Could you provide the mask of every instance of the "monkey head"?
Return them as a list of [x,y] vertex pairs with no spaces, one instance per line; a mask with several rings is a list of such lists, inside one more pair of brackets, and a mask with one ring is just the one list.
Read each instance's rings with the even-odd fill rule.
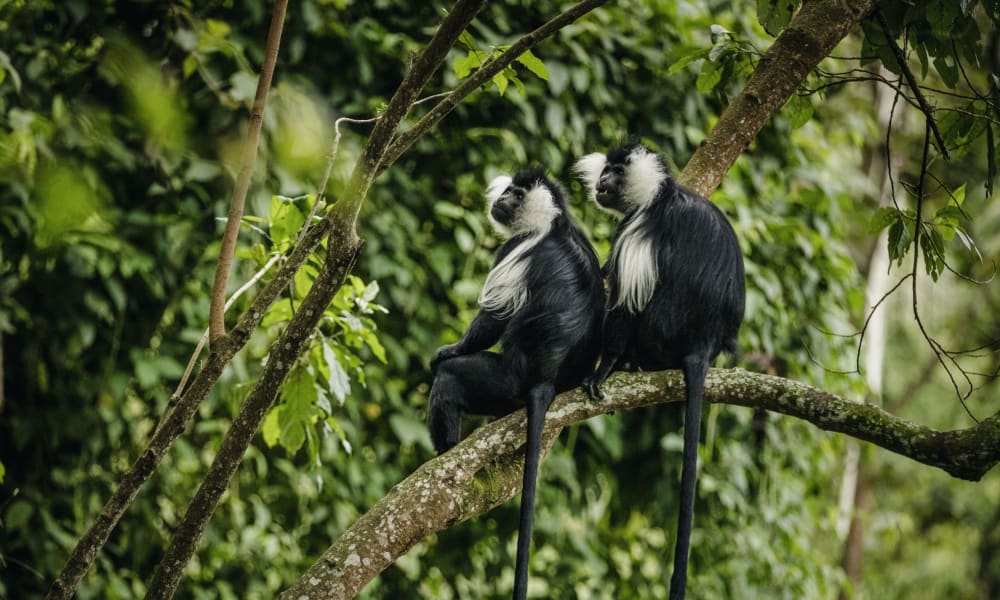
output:
[[488,215],[490,221],[498,231],[507,236],[522,234],[537,234],[547,231],[556,217],[563,213],[564,193],[560,186],[547,178],[540,169],[530,169],[519,172],[512,177],[505,175],[499,176],[492,180],[487,189]]
[[607,154],[595,153],[584,156],[574,165],[574,169],[583,181],[591,198],[602,208],[620,217],[631,210],[648,205],[656,195],[661,183],[668,177],[668,170],[660,157],[642,144],[629,142],[610,150]]

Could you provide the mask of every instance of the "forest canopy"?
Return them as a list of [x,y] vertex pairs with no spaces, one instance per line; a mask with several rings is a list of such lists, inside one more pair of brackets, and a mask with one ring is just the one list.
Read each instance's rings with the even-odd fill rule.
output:
[[[993,199],[1000,125],[1000,1],[0,2],[0,596],[269,598],[300,587],[345,543],[381,552],[340,580],[315,575],[327,597],[499,598],[511,594],[523,414],[488,423],[470,419],[465,430],[488,441],[435,458],[426,425],[430,356],[457,339],[477,312],[477,296],[503,237],[487,221],[483,194],[488,181],[525,165],[540,165],[569,190],[570,206],[602,261],[617,223],[588,200],[571,165],[629,135],[656,149],[685,185],[712,199],[733,223],[746,262],[747,314],[735,357],[717,362],[707,389],[689,586],[696,598],[1000,597],[1000,206]],[[608,381],[609,404],[594,405],[579,390],[561,396],[545,440],[550,448],[540,470],[530,589],[533,597],[666,598],[677,509],[683,408],[678,373],[617,374]],[[466,501],[458,509],[415,518],[411,485],[453,494]],[[364,536],[366,525],[399,517],[408,540],[382,547]]]

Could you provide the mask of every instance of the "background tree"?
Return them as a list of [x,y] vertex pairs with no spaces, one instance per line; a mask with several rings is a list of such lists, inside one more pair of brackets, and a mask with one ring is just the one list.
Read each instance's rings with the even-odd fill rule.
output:
[[[0,139],[5,195],[0,205],[4,400],[0,454],[5,468],[1,540],[7,593],[40,594],[154,428],[205,321],[217,233],[212,217],[224,214],[233,155],[253,93],[270,11],[252,3],[221,6],[30,3],[5,5],[0,108],[7,117]],[[268,597],[295,579],[343,529],[431,453],[422,422],[427,386],[426,356],[464,328],[495,242],[481,215],[481,184],[498,171],[532,159],[565,179],[570,161],[629,130],[641,134],[682,165],[768,49],[786,21],[782,14],[709,2],[655,4],[624,1],[581,20],[535,51],[545,68],[520,63],[462,105],[382,176],[362,208],[359,236],[368,242],[351,282],[334,301],[214,518],[183,586],[211,595]],[[864,397],[861,378],[824,369],[852,370],[859,341],[834,336],[863,326],[862,280],[853,257],[867,252],[873,206],[857,149],[868,139],[890,139],[898,194],[919,179],[924,116],[904,104],[913,92],[904,86],[892,137],[875,124],[854,68],[874,57],[894,70],[892,50],[876,21],[865,21],[863,34],[846,41],[754,141],[713,198],[734,218],[748,260],[749,308],[742,343],[775,372],[845,396]],[[715,406],[709,410],[692,584],[710,597],[830,596],[840,587],[839,541],[832,533],[842,440],[792,419],[770,418],[762,428],[745,409]],[[432,4],[306,1],[288,19],[262,151],[265,166],[251,190],[234,287],[291,244],[313,201],[336,116],[376,117],[441,14]],[[539,501],[536,569],[584,596],[662,597],[680,447],[677,407],[663,406],[589,421],[568,434],[546,461]],[[995,112],[988,62],[997,60],[994,4],[928,2],[886,10],[887,27],[910,53],[927,92],[952,159],[945,167],[932,149],[927,221],[965,184],[961,216],[945,210],[936,226],[944,233],[954,221],[977,242],[982,261],[954,235],[945,254],[955,271],[986,280],[997,252],[989,203]],[[975,487],[877,451],[886,471],[886,505],[872,516],[868,572],[852,589],[858,594],[898,595],[914,589],[986,595],[997,579],[990,505],[998,484],[994,474]],[[192,430],[179,440],[83,582],[82,597],[142,594],[165,541],[220,443],[221,434],[260,371],[261,360],[318,273],[319,262],[307,264],[202,405]],[[506,506],[420,544],[365,590],[367,597],[505,594],[512,582],[514,508]],[[934,355],[913,321],[911,302],[899,294],[882,305],[894,314],[885,398],[899,397],[928,370],[934,373],[901,414],[939,429],[970,425],[940,368],[923,368]],[[933,288],[922,271],[917,289],[927,329],[947,348],[977,348],[992,341],[995,285],[973,287],[945,273]],[[449,90],[474,60],[560,12],[552,2],[486,7],[425,93]],[[341,197],[366,132],[344,134],[327,195]],[[915,214],[881,212],[879,223],[897,231],[895,259],[914,241]],[[604,252],[612,223],[577,204],[597,245]],[[997,412],[991,394],[979,392],[966,400],[981,417]],[[988,345],[964,362],[967,371],[994,369]],[[924,254],[937,266],[934,236]]]

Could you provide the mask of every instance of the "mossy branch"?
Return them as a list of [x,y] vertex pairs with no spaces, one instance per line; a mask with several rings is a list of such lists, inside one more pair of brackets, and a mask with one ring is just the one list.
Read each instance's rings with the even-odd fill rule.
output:
[[[526,415],[522,409],[476,430],[452,450],[427,462],[399,484],[340,536],[310,569],[282,594],[282,598],[351,598],[383,570],[421,540],[456,523],[488,511],[513,497],[520,490]],[[729,370],[711,369],[707,375],[705,401],[765,409],[806,420],[825,430],[840,432],[877,445],[965,480],[978,480],[1000,460],[1000,413],[966,430],[939,431],[901,419],[873,405],[855,403],[796,381],[735,369]],[[547,450],[563,428],[598,415],[684,400],[684,379],[679,371],[643,373],[622,373],[612,376],[605,385],[606,400],[594,403],[579,389],[559,395],[547,414],[544,435]]]

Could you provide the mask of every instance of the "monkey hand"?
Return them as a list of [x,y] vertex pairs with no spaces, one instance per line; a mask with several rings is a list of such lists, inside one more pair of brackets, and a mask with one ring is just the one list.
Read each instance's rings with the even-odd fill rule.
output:
[[440,363],[461,354],[458,347],[458,344],[451,344],[439,348],[430,362],[430,367],[432,376],[436,376]]
[[600,388],[600,381],[592,377],[586,377],[581,385],[592,401],[599,401],[604,400],[605,396],[603,392]]

